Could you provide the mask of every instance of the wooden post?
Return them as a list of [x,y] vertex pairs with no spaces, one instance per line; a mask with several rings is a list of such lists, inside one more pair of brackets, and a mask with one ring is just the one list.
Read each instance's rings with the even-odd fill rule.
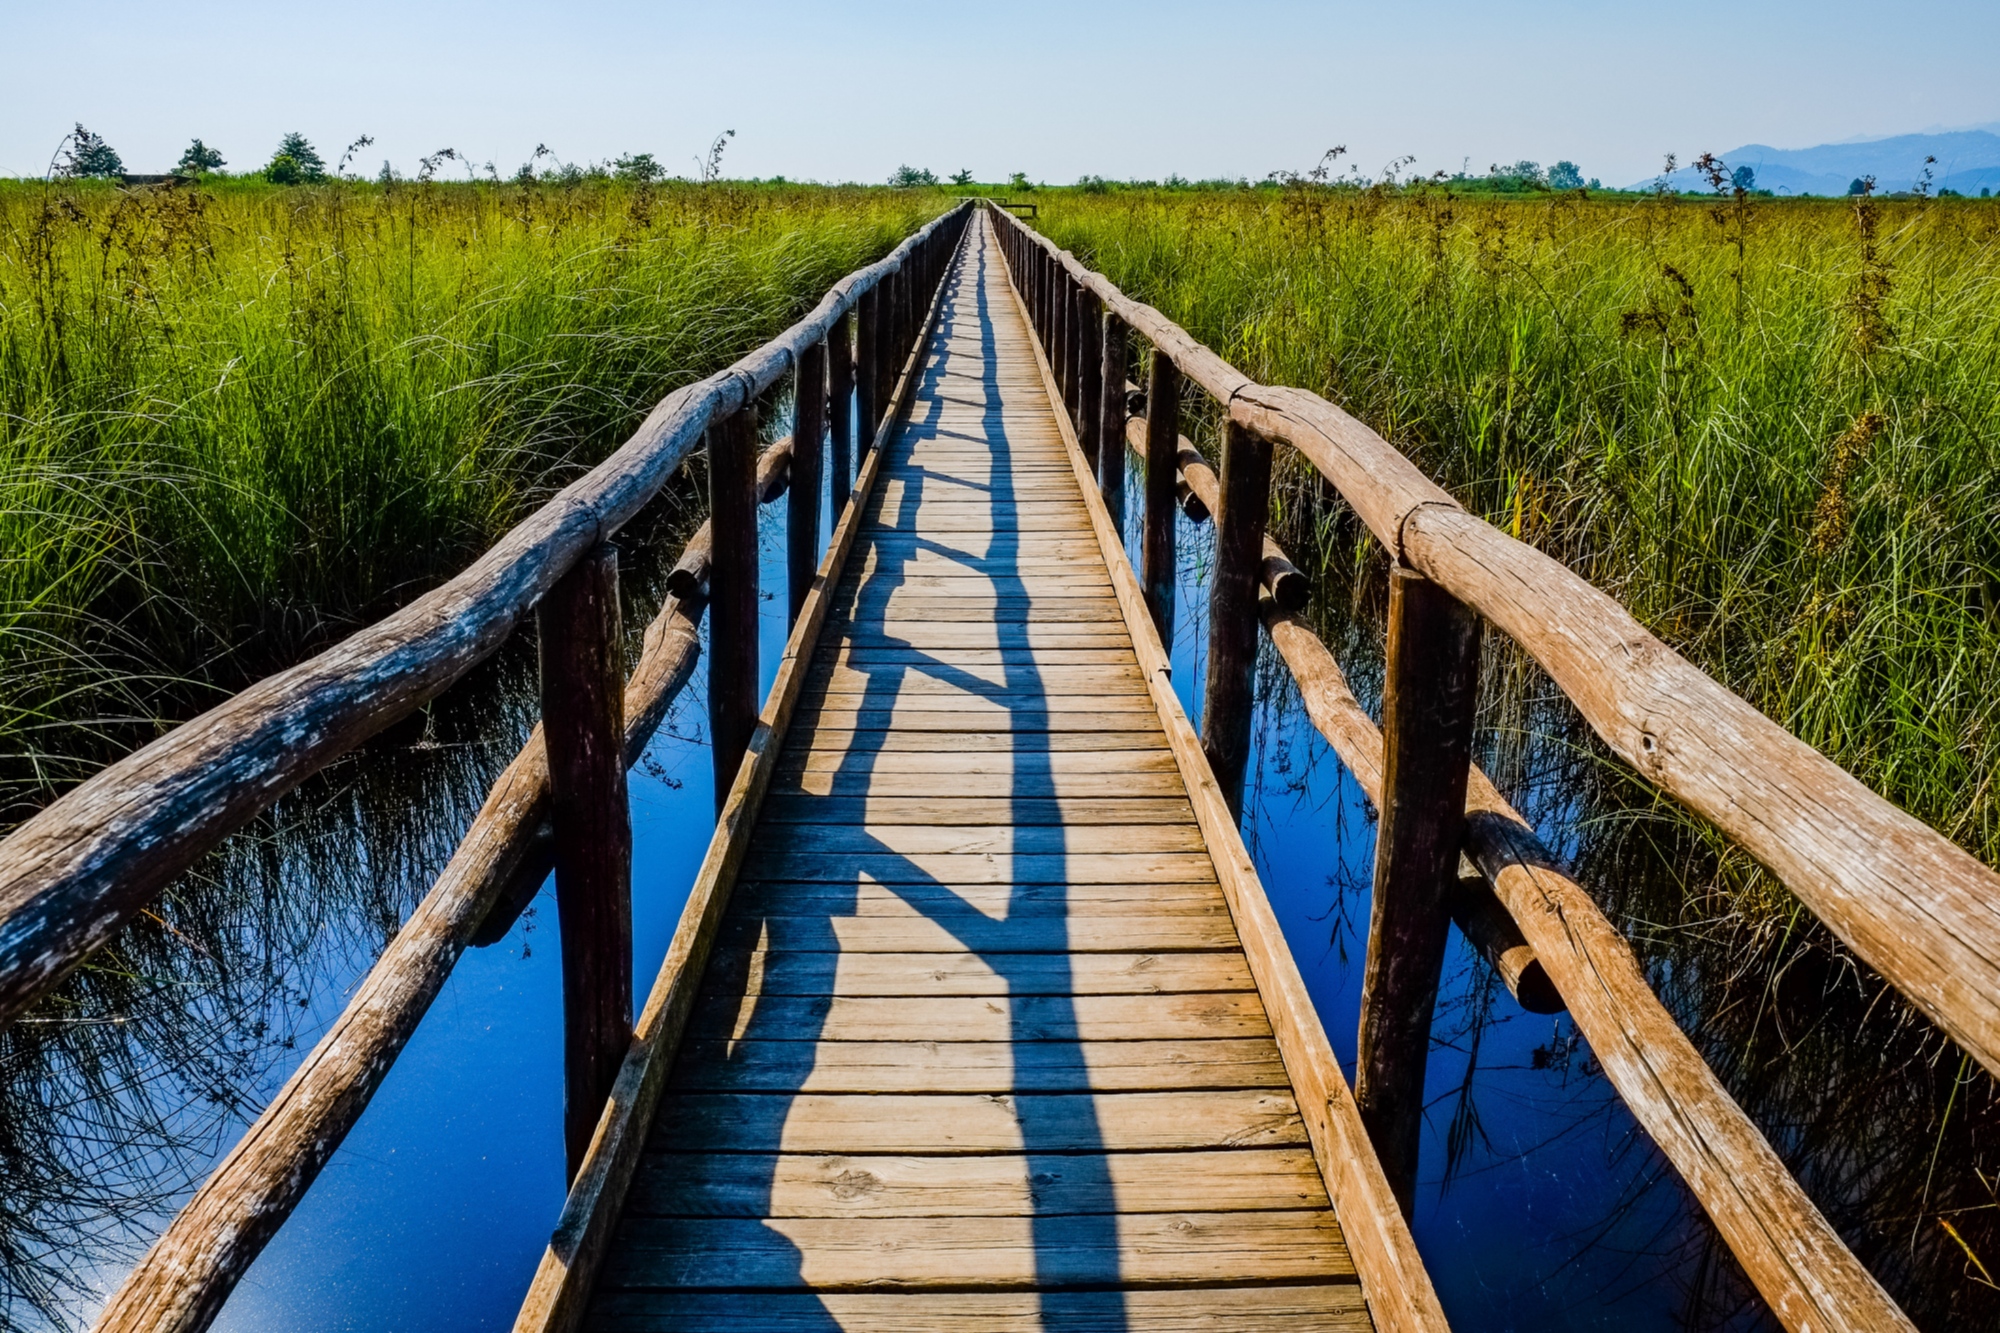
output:
[[1077,400],[1074,421],[1080,447],[1094,474],[1098,471],[1100,450],[1099,445],[1103,325],[1099,300],[1086,289],[1079,287],[1078,296]]
[[1421,1128],[1423,1087],[1433,1013],[1450,920],[1450,906],[1464,835],[1464,815],[1477,689],[1480,621],[1468,608],[1413,570],[1391,570],[1387,656],[1383,692],[1384,772],[1375,857],[1370,929],[1364,970],[1355,1093],[1364,1123],[1406,1218],[1412,1211]]
[[1067,275],[1058,270],[1056,291],[1057,353],[1058,382],[1064,410],[1073,420],[1076,389],[1074,355],[1076,340],[1076,305],[1074,288]]
[[854,449],[857,467],[872,443],[878,418],[877,388],[879,377],[876,369],[878,353],[878,288],[872,286],[858,297],[855,308],[856,336],[854,372],[857,403]]
[[818,561],[822,446],[826,408],[825,372],[827,344],[819,341],[801,350],[795,378],[795,416],[790,460],[789,497],[787,501],[787,557],[788,625],[795,623],[815,577]]
[[1098,474],[1100,489],[1109,517],[1122,538],[1125,531],[1126,456],[1125,443],[1127,363],[1126,325],[1117,315],[1107,312],[1102,323],[1097,437],[1099,442]]
[[709,705],[715,805],[720,813],[756,724],[758,673],[758,566],[755,410],[747,406],[708,431],[711,546],[710,598]]
[[1209,653],[1201,728],[1204,752],[1232,814],[1240,818],[1242,790],[1250,743],[1258,633],[1258,584],[1270,478],[1271,444],[1231,419],[1225,426],[1214,567],[1211,580]]
[[853,478],[854,407],[852,402],[855,379],[851,338],[852,320],[850,314],[844,313],[830,328],[828,337],[829,421],[832,512],[836,526],[846,505]]
[[569,1179],[575,1178],[632,1036],[631,832],[624,760],[623,672],[616,547],[604,543],[585,555],[547,594],[538,610],[543,735],[548,762],[564,999],[564,1136]]
[[1141,555],[1142,575],[1149,607],[1162,641],[1171,656],[1173,640],[1177,578],[1176,520],[1180,374],[1169,356],[1157,346],[1151,351],[1147,391],[1145,508]]

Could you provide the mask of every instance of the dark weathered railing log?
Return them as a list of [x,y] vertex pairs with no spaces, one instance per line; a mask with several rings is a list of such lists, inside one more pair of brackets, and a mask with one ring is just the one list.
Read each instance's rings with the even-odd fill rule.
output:
[[710,631],[708,694],[715,803],[720,811],[755,726],[758,690],[758,611],[759,589],[756,472],[756,429],[754,408],[748,408],[710,428],[708,477],[711,516]]
[[1141,578],[1156,627],[1164,644],[1173,644],[1178,565],[1175,511],[1178,476],[1175,458],[1179,432],[1179,375],[1170,357],[1158,349],[1151,350],[1145,416],[1137,448],[1145,464],[1143,531],[1141,546]]
[[1363,977],[1355,1086],[1357,1104],[1406,1217],[1413,1211],[1431,1023],[1449,928],[1449,898],[1463,841],[1464,809],[1477,690],[1480,625],[1475,614],[1419,574],[1397,568],[1390,573],[1389,617],[1383,695],[1384,767],[1374,863],[1371,915]]
[[[1761,1133],[1729,1095],[1652,991],[1626,941],[1476,766],[1467,781],[1466,852],[1504,906],[1623,1100],[1696,1196],[1761,1293],[1788,1329],[1907,1329],[1909,1324],[1798,1186]],[[1309,716],[1372,802],[1381,801],[1382,740],[1332,656],[1308,627],[1264,599],[1265,628],[1299,686]]]
[[1097,421],[1091,433],[1100,444],[1098,462],[1099,486],[1112,522],[1120,531],[1124,531],[1126,507],[1126,450],[1124,446],[1127,419],[1126,396],[1122,388],[1127,382],[1128,349],[1125,326],[1115,314],[1104,315],[1099,340],[1101,349]]
[[632,1007],[630,864],[632,839],[625,780],[622,645],[616,548],[605,543],[577,563],[538,607],[543,733],[547,757],[563,983],[566,1152],[570,1176],[574,1176],[630,1038]]
[[826,411],[826,345],[814,344],[800,353],[795,388],[795,418],[787,482],[796,481],[797,492],[787,507],[787,571],[788,625],[796,620],[817,569],[820,526],[820,481]]
[[935,228],[961,225],[965,214],[956,210],[907,240],[891,256],[840,281],[807,317],[727,369],[667,396],[610,458],[519,525],[452,581],[305,663],[270,677],[96,774],[13,831],[0,845],[0,1022],[8,1021],[96,949],[200,855],[308,776],[431,699],[500,647],[551,586],[585,552],[609,538],[648,502],[698,442],[707,425],[772,387],[854,299],[900,265]]
[[1241,427],[1229,426],[1224,442],[1222,491],[1216,520],[1215,561],[1210,584],[1209,648],[1200,731],[1204,753],[1231,810],[1240,815],[1243,782],[1249,756],[1258,638],[1259,556],[1268,504],[1271,457],[1270,443]]
[[[193,1333],[208,1326],[241,1276],[290,1214],[359,1117],[471,940],[507,909],[501,894],[522,878],[521,867],[548,825],[548,765],[539,726],[497,781],[437,883],[401,927],[343,1012],[234,1148],[129,1275],[96,1324],[99,1333]],[[697,665],[701,606],[670,598],[646,632],[643,651],[624,692],[625,764],[634,765]],[[533,876],[531,896],[547,876]]]
[[[671,595],[686,598],[704,594],[708,586],[712,557],[711,524],[705,519],[684,548],[678,561],[667,576],[666,587]],[[759,454],[757,466],[758,503],[767,503],[785,493],[789,486],[792,437],[786,436],[768,446]]]
[[1463,511],[1456,501],[1364,423],[1304,390],[1255,384],[1150,306],[1134,301],[1037,235],[1023,230],[1070,281],[1087,285],[1136,332],[1169,353],[1181,370],[1246,424],[1302,452],[1331,483],[1393,557],[1429,577],[1516,640],[1542,666],[1612,750],[1756,857],[1849,945],[1993,1073],[2000,1076],[2000,876],[1934,830],[1898,809],[1666,647],[1614,601],[1564,566]]
[[854,380],[851,315],[844,313],[828,332],[829,426],[829,453],[831,510],[836,523],[845,506],[852,483],[854,462],[853,443],[857,435],[853,402]]

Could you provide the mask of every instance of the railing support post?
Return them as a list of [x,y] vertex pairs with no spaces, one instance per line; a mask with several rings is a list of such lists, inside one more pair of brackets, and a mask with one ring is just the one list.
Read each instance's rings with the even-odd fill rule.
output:
[[1102,323],[1097,436],[1099,449],[1098,474],[1100,489],[1109,517],[1122,538],[1125,530],[1126,464],[1125,440],[1127,364],[1127,335],[1124,321],[1107,310]]
[[1216,550],[1210,597],[1210,634],[1201,733],[1204,751],[1231,812],[1240,818],[1244,777],[1249,752],[1259,629],[1258,600],[1262,541],[1266,522],[1272,450],[1269,442],[1231,419],[1225,426],[1215,540]]
[[1142,576],[1150,610],[1164,646],[1172,656],[1177,582],[1177,500],[1180,374],[1169,356],[1157,347],[1151,351],[1146,396],[1146,465],[1143,538],[1141,554]]
[[565,1094],[564,1133],[568,1177],[574,1179],[630,1043],[632,1018],[631,835],[624,759],[623,672],[616,547],[604,543],[585,555],[547,594],[537,611],[543,732],[548,764],[563,985]]
[[831,507],[836,525],[845,507],[851,488],[853,476],[854,407],[853,400],[855,377],[851,342],[853,320],[851,312],[842,314],[830,328],[828,337],[829,419],[829,464],[831,472]]
[[720,815],[756,724],[758,673],[758,558],[756,469],[757,439],[755,407],[748,405],[708,430],[711,549],[710,584],[710,643],[708,685],[715,807]]
[[1471,610],[1413,570],[1392,569],[1383,698],[1384,769],[1358,1044],[1356,1096],[1361,1116],[1406,1218],[1412,1210],[1421,1132],[1423,1086],[1434,1007],[1449,927],[1449,906],[1464,838],[1464,813],[1476,703],[1481,623]]
[[857,428],[854,445],[857,467],[871,446],[879,418],[877,359],[880,353],[879,306],[879,285],[862,292],[855,306],[856,325],[855,374],[857,402]]
[[1079,333],[1076,352],[1077,393],[1073,420],[1080,447],[1094,475],[1098,472],[1100,450],[1099,439],[1101,384],[1101,348],[1103,325],[1100,304],[1094,295],[1079,285],[1077,292],[1077,325]]
[[820,485],[826,403],[826,342],[814,343],[800,351],[795,378],[795,411],[787,505],[787,564],[788,626],[796,622],[817,571],[820,521]]

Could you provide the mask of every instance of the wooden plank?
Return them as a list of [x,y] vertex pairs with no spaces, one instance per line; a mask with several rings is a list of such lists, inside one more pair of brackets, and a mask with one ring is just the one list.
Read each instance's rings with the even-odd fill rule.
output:
[[906,882],[863,882],[834,875],[819,881],[763,880],[745,871],[736,902],[741,913],[800,915],[816,912],[826,916],[898,916],[926,908],[976,912],[997,928],[1030,918],[1204,914],[1226,914],[1226,902],[1213,876],[1177,881],[1165,878],[1116,882],[1032,882],[996,876],[980,882],[939,882],[912,872]]
[[1134,664],[1039,665],[1017,669],[1002,665],[948,670],[948,664],[934,661],[919,669],[889,663],[867,669],[833,662],[816,662],[807,674],[807,689],[833,695],[893,688],[902,697],[918,694],[964,694],[980,697],[1090,695],[1128,694],[1144,699],[1144,682]]
[[756,879],[852,883],[864,877],[878,884],[968,885],[1027,885],[1148,884],[1197,881],[1214,874],[1208,853],[1163,852],[1055,854],[852,854],[828,857],[781,847],[759,846],[752,851],[744,873]]
[[1033,1159],[1020,1155],[969,1156],[750,1154],[664,1154],[643,1161],[628,1199],[627,1216],[690,1217],[815,1217],[865,1219],[904,1217],[1013,1217],[1172,1212],[1196,1198],[1205,1212],[1326,1209],[1326,1194],[1309,1151],[1299,1147],[1249,1150],[1108,1154],[1077,1159]]
[[1264,1281],[1351,1278],[1353,1270],[1338,1226],[1329,1210],[1261,1212],[1133,1214],[1116,1219],[1069,1216],[1038,1218],[883,1218],[859,1229],[843,1218],[627,1220],[621,1244],[602,1275],[605,1287],[693,1287],[821,1290],[941,1287],[1060,1287],[1104,1284],[1181,1286],[1199,1280]]
[[805,748],[801,742],[788,747],[779,763],[778,776],[787,777],[808,773],[838,773],[864,767],[870,774],[948,774],[956,777],[973,774],[1012,774],[1019,772],[1040,775],[1164,773],[1179,777],[1161,733],[1159,748],[1150,750],[1056,751],[975,750],[958,752]]
[[1200,852],[1206,850],[1199,831],[1191,819],[1182,824],[1103,824],[1068,829],[1048,826],[1010,827],[880,823],[850,824],[827,822],[800,823],[783,830],[785,845],[794,852],[842,857],[885,852],[900,855],[970,854],[1063,855],[1113,853]]
[[850,953],[931,951],[955,953],[972,946],[989,955],[1011,952],[1108,952],[1198,950],[1238,947],[1238,936],[1226,910],[1175,913],[1147,910],[1136,901],[1125,911],[1093,910],[1023,916],[999,924],[956,914],[949,929],[934,917],[907,910],[900,914],[838,916],[827,913],[769,913],[753,918],[738,917],[724,924],[721,941],[734,946],[766,945],[780,949],[821,949],[835,946]]
[[[955,796],[1019,800],[1075,797],[1185,799],[1178,775],[1143,769],[1104,772],[1036,771],[1039,766],[1031,760],[1019,764],[1012,773],[951,773],[949,789]],[[782,775],[773,790],[789,794],[820,796],[860,796],[918,798],[941,790],[942,772],[875,771],[863,757],[836,771],[817,770]]]
[[996,689],[986,693],[912,688],[908,681],[875,689],[809,690],[801,696],[804,707],[833,711],[893,708],[898,711],[959,713],[971,729],[990,729],[1002,719],[1012,719],[1015,725],[1039,715],[1074,714],[1102,719],[1106,726],[1123,729],[1136,725],[1134,719],[1146,716],[1151,704],[1140,681],[1129,688],[1099,692],[1082,685],[1069,692]]
[[[746,1038],[685,1043],[671,1085],[690,1091],[1000,1093],[1289,1088],[1275,1044],[1267,1039],[1002,1044],[987,1042],[803,1042]],[[1072,962],[1087,962],[1093,954],[1070,953]],[[844,959],[864,961],[871,955],[850,953]]]
[[979,710],[933,710],[919,700],[893,707],[855,707],[856,696],[844,696],[829,706],[816,701],[803,710],[807,720],[817,729],[876,731],[895,729],[906,733],[935,732],[982,734],[1004,729],[1019,733],[1108,733],[1130,737],[1129,728],[1140,724],[1143,714],[1113,709],[1036,711],[996,707]]
[[689,1033],[711,1038],[784,1036],[825,1041],[985,1041],[1005,1043],[1145,1040],[1150,1041],[1269,1036],[1271,1031],[1255,993],[1222,992],[1170,995],[863,996],[791,995],[734,997],[712,993],[698,1003]]
[[[844,729],[822,726],[796,734],[784,753],[788,756],[924,754],[1065,754],[1160,751],[1168,747],[1163,733],[1154,728],[1086,733],[985,731],[957,731],[946,734],[880,729]],[[1135,719],[1135,726],[1146,719]]]
[[964,825],[993,824],[1024,828],[1042,826],[1085,826],[1097,824],[1177,824],[1193,822],[1192,807],[1183,795],[1169,798],[1029,797],[953,798],[879,796],[811,796],[787,793],[768,796],[762,819],[773,825],[820,822]]
[[1021,1152],[1028,1137],[1036,1153],[1296,1146],[1307,1140],[1290,1091],[1237,1090],[984,1096],[883,1094],[677,1094],[662,1106],[662,1122],[674,1125],[673,1147],[681,1152],[741,1152],[759,1144],[805,1153],[972,1153]]
[[[732,1333],[823,1333],[835,1326],[849,1333],[909,1333],[913,1330],[962,1330],[966,1333],[1042,1333],[1049,1328],[1042,1297],[1034,1292],[885,1294],[869,1293],[671,1293],[607,1292],[593,1305],[590,1327],[603,1333],[689,1333],[728,1329]],[[1361,1333],[1372,1328],[1359,1286],[1343,1283],[1235,1288],[1136,1290],[1120,1293],[1116,1300],[1073,1298],[1065,1302],[1061,1317],[1063,1333],[1209,1333],[1282,1328],[1288,1333]]]
[[[1246,962],[1235,952],[1107,954],[1073,956],[1060,953],[1012,956],[1000,968],[975,953],[854,955],[734,949],[719,952],[711,961],[705,993],[718,995],[873,996],[1077,995],[1252,991]],[[954,1033],[952,1040],[970,1040]]]

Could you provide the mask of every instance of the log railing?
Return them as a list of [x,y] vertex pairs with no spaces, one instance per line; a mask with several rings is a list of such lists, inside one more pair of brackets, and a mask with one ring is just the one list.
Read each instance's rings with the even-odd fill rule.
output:
[[[1843,1243],[1650,990],[1627,943],[1468,757],[1481,624],[1506,634],[1533,656],[1613,750],[1764,863],[1837,934],[1993,1072],[2000,1073],[2000,875],[1864,786],[1663,645],[1614,600],[1560,564],[1468,513],[1370,428],[1305,390],[1256,384],[1154,309],[1136,301],[1004,210],[988,210],[1079,442],[1092,451],[1107,510],[1122,506],[1127,447],[1144,461],[1140,583],[1164,636],[1173,626],[1174,506],[1217,522],[1202,741],[1231,806],[1239,807],[1259,622],[1300,687],[1309,715],[1380,811],[1355,1098],[1393,1189],[1409,1208],[1423,1072],[1448,920],[1454,919],[1530,1008],[1567,1007],[1623,1099],[1684,1179],[1777,1317],[1791,1330],[1911,1328],[1908,1320]],[[1265,534],[1272,445],[1290,445],[1330,481],[1389,553],[1393,568],[1383,727],[1367,718],[1326,647],[1294,615],[1302,583],[1280,597],[1276,583],[1291,566]],[[1219,480],[1178,432],[1179,381],[1203,388],[1226,413]],[[1148,386],[1128,400],[1144,414],[1128,420],[1121,385],[1132,336],[1150,345]],[[1459,880],[1461,852],[1486,884]]]
[[[99,774],[0,842],[0,1018],[12,1016],[105,940],[181,868],[306,776],[440,691],[500,645],[530,609],[538,613],[544,721],[501,776],[437,883],[392,940],[338,1020],[111,1298],[97,1329],[194,1331],[205,1328],[351,1129],[468,944],[502,934],[554,865],[563,948],[566,1146],[571,1176],[577,1174],[633,1041],[626,775],[694,671],[703,607],[711,606],[710,699],[718,795],[729,793],[758,716],[756,507],[793,487],[786,568],[794,614],[817,582],[819,476],[829,443],[835,497],[845,502],[853,441],[877,439],[886,390],[854,400],[855,386],[891,384],[921,333],[918,303],[938,287],[972,210],[963,205],[924,227],[883,260],[842,279],[805,319],[726,370],[666,398],[625,447],[534,515],[453,582],[317,658],[260,684]],[[619,665],[617,551],[609,541],[706,438],[712,516],[685,551],[629,680]],[[794,434],[757,454],[756,403],[790,374],[797,406]]]

